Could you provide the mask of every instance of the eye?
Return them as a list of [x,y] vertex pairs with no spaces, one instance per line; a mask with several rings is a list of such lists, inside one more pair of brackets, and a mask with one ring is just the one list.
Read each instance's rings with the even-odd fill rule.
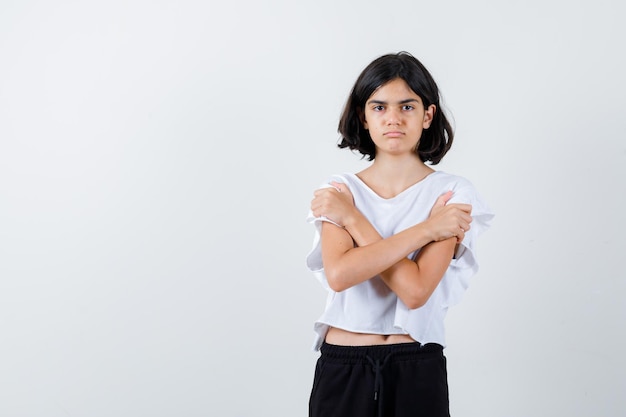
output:
[[373,110],[377,112],[382,111],[384,110],[384,106],[380,105],[377,105],[373,107]]
[[407,111],[413,110],[414,108],[414,106],[406,104],[408,105],[402,105],[402,110]]

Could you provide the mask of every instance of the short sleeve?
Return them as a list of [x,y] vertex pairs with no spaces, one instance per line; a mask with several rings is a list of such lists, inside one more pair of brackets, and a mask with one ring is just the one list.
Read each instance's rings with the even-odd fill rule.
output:
[[[322,223],[325,221],[341,227],[341,226],[325,216],[315,217],[312,212],[309,212],[306,221],[314,226],[314,236],[312,248],[306,258],[306,266],[315,276],[325,289],[330,290],[323,266],[321,246],[321,235]],[[333,187],[328,183],[321,186],[320,188],[324,188]],[[340,180],[339,178],[333,178],[333,180]]]
[[321,230],[322,222],[326,221],[338,225],[334,222],[326,217],[316,217],[310,212],[307,221],[311,224],[313,224],[315,228],[312,248],[306,258],[306,266],[320,282],[325,289],[330,289],[323,267],[321,245]]
[[454,194],[448,203],[463,203],[472,205],[472,222],[470,226],[470,230],[466,233],[464,239],[461,243],[441,283],[444,294],[444,299],[445,305],[449,307],[458,303],[467,289],[469,285],[471,277],[478,271],[479,265],[476,250],[476,243],[479,236],[490,227],[494,214],[486,203],[471,184],[467,183],[454,190]]

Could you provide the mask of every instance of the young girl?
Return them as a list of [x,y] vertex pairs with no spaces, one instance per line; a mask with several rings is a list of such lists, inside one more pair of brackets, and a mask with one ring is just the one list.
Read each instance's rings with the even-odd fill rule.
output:
[[329,292],[325,311],[314,326],[317,337],[314,347],[322,352],[316,367],[309,409],[310,417],[383,416],[449,416],[446,364],[442,349],[445,345],[443,321],[448,307],[457,303],[478,267],[474,248],[477,236],[487,228],[493,215],[468,180],[430,168],[441,160],[453,142],[453,131],[441,108],[438,88],[427,69],[409,53],[402,53],[381,56],[365,68],[354,85],[339,123],[340,147],[358,151],[373,163],[361,172],[333,176],[327,185],[314,193],[309,220],[317,226],[313,249],[307,257],[307,265]]

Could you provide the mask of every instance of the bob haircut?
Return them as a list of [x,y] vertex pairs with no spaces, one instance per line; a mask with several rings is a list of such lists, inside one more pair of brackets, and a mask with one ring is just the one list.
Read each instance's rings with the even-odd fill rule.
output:
[[415,151],[422,162],[429,162],[433,165],[437,164],[449,150],[452,144],[454,136],[453,130],[440,105],[440,96],[438,88],[430,73],[417,59],[407,52],[383,55],[372,62],[364,69],[358,78],[349,96],[339,123],[338,130],[342,137],[338,146],[342,148],[348,148],[359,152],[370,161],[376,157],[376,148],[368,131],[364,127],[361,120],[361,116],[367,101],[376,89],[393,80],[400,78],[422,99],[425,109],[433,103],[436,107],[434,116],[429,128],[424,130]]

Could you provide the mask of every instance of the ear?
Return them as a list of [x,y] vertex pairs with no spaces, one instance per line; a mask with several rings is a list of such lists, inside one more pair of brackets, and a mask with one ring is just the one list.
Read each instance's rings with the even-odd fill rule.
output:
[[364,126],[365,130],[368,130],[368,126],[364,113],[361,108],[358,108],[357,111],[358,116],[361,123]]
[[432,104],[425,109],[424,119],[423,124],[423,129],[428,129],[430,126],[436,112],[436,105]]

